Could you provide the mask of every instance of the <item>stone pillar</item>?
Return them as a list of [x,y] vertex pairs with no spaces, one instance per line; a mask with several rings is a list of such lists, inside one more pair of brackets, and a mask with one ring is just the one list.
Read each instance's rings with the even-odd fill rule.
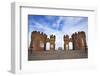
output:
[[[64,41],[64,50],[68,50],[69,48],[69,44],[68,46],[69,40],[69,36],[68,35],[64,35],[63,39]],[[68,48],[66,46],[67,44]]]
[[47,36],[48,35],[44,34],[44,51],[46,51],[46,46],[47,40]]
[[75,34],[72,34],[71,39],[72,37],[73,49],[74,51],[75,49]]
[[50,35],[50,50],[55,50],[55,39],[56,39],[55,35]]
[[72,40],[73,46],[73,50],[78,50],[78,42],[77,44],[78,40],[78,37],[76,36],[78,36],[76,32],[73,34],[72,35]]

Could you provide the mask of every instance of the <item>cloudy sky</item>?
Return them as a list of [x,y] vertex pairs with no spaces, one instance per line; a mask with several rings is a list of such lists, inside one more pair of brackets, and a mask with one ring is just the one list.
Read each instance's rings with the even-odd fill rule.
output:
[[38,15],[28,15],[28,22],[29,36],[29,45],[30,43],[30,39],[32,30],[33,31],[38,31],[46,33],[48,36],[48,37],[52,34],[56,35],[56,49],[59,47],[63,47],[63,35],[69,34],[67,35],[71,36],[72,34],[72,33],[80,31],[84,31],[86,32],[86,36],[87,36],[88,28],[88,17],[71,16],[52,16]]

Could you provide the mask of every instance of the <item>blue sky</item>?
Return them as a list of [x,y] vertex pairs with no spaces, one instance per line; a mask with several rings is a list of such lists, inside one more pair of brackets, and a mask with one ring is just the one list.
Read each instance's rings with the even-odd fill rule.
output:
[[61,47],[63,47],[63,35],[69,34],[67,35],[71,36],[72,34],[72,33],[80,31],[84,31],[86,32],[86,36],[87,36],[88,28],[88,17],[71,16],[52,16],[38,15],[28,15],[28,21],[29,35],[29,40],[30,42],[31,32],[34,31],[38,31],[46,33],[48,36],[48,37],[52,34],[56,35],[56,46],[57,44],[56,48]]

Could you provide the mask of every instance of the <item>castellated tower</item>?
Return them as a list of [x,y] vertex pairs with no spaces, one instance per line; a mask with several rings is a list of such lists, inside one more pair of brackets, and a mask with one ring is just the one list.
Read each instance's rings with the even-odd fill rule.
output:
[[78,32],[79,42],[78,42],[80,46],[79,46],[81,50],[87,50],[87,46],[86,39],[86,35],[84,31],[80,31],[82,32]]
[[31,40],[30,47],[32,51],[42,51],[46,49],[46,43],[47,35],[42,32],[37,31],[33,31],[31,34]]
[[69,48],[69,44],[68,46],[69,42],[69,36],[68,35],[64,35],[63,39],[64,41],[64,50],[68,50]]
[[73,48],[73,50],[87,50],[86,37],[85,33],[86,32],[82,31],[77,33],[75,32],[72,36]]
[[54,35],[50,35],[50,50],[55,50],[55,42],[56,36]]

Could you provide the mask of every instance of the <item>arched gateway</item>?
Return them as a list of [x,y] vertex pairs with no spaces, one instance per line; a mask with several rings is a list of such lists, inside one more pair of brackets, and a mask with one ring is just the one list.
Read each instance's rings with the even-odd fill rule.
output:
[[32,51],[42,51],[51,50],[55,50],[55,35],[50,35],[50,39],[46,37],[48,36],[42,32],[37,31],[39,32],[35,31],[33,31],[31,34],[31,40],[30,47]]

